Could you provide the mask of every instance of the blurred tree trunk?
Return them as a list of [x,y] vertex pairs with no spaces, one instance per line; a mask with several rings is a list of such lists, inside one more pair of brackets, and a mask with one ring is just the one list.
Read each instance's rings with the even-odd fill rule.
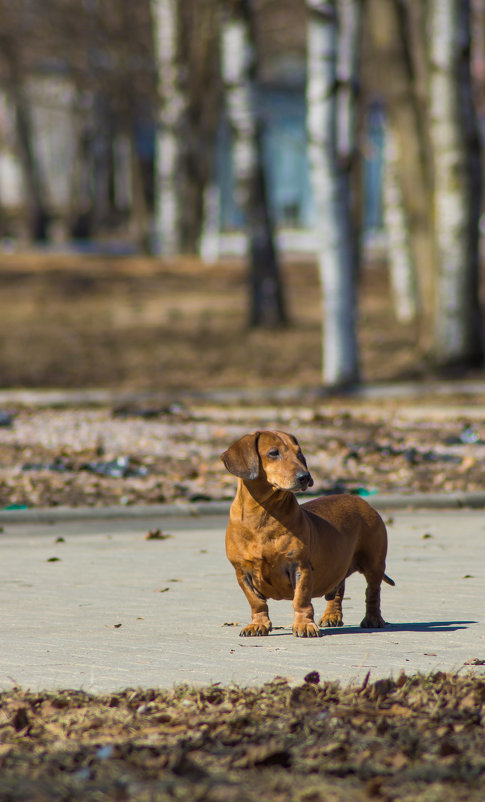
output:
[[144,253],[149,253],[150,248],[148,204],[146,199],[142,165],[140,157],[137,151],[137,146],[135,134],[132,125],[129,129],[127,128],[130,144],[131,178],[132,210],[132,220],[135,239],[140,250]]
[[472,93],[470,65],[470,4],[468,0],[432,0],[429,5],[430,103],[430,129],[434,161],[434,213],[437,256],[434,319],[434,357],[438,365],[445,368],[464,367],[480,364],[483,356],[481,321],[479,303],[479,223],[481,191],[480,145]]
[[400,178],[400,154],[398,150],[397,138],[389,122],[386,129],[384,185],[383,192],[384,221],[387,234],[388,248],[388,258],[390,270],[390,282],[396,319],[403,323],[409,323],[416,320],[418,311],[415,275],[415,267],[412,256],[409,239],[409,233]]
[[202,233],[204,222],[206,189],[213,176],[214,156],[217,128],[220,121],[222,94],[220,67],[220,39],[222,8],[218,0],[199,0],[194,4],[193,0],[179,0],[181,19],[181,50],[186,58],[185,73],[186,114],[185,121],[184,177],[181,229],[183,250],[194,253],[200,252]]
[[269,203],[268,191],[263,160],[263,136],[262,125],[255,108],[255,97],[257,77],[257,59],[254,37],[254,24],[252,0],[236,0],[227,12],[223,22],[222,45],[222,72],[225,89],[226,105],[232,136],[232,155],[236,197],[241,210],[245,213],[249,248],[250,304],[250,325],[269,327],[284,325],[287,321],[282,284]]
[[93,235],[97,235],[107,224],[111,210],[110,184],[112,142],[113,131],[112,126],[112,119],[106,96],[100,96],[96,97],[94,105],[95,124],[92,145],[93,169],[92,180],[92,191],[91,230]]
[[220,254],[220,190],[215,180],[207,183],[204,193],[203,227],[201,232],[199,253],[202,260],[206,263],[212,263],[218,261]]
[[91,190],[93,165],[91,124],[89,111],[83,108],[78,114],[80,119],[78,134],[78,145],[73,170],[71,189],[71,198],[69,214],[69,223],[70,235],[76,239],[84,239],[91,236],[92,214],[92,203]]
[[6,89],[15,112],[18,154],[24,180],[29,231],[29,235],[35,240],[47,240],[47,229],[49,217],[46,202],[46,188],[34,147],[34,135],[31,116],[31,110],[20,69],[16,50],[16,46],[14,42],[3,39],[2,44],[2,53],[6,67]]
[[[396,164],[396,191],[402,195],[410,253],[416,276],[416,293],[419,287],[419,296],[414,303],[422,313],[419,319],[421,349],[430,351],[432,336],[434,247],[432,230],[431,201],[432,175],[425,113],[426,103],[422,95],[425,90],[425,53],[422,35],[424,31],[424,12],[421,0],[408,0],[404,3],[397,0],[369,0],[369,18],[378,88],[383,98],[388,119],[388,126],[395,138],[395,147],[399,155]],[[402,260],[403,254],[390,252],[390,265],[396,258]],[[409,279],[399,285],[410,287]],[[395,239],[390,243],[393,248],[398,247]]]
[[323,295],[323,380],[326,385],[339,386],[355,383],[359,377],[358,351],[356,332],[356,292],[357,244],[356,233],[353,229],[350,196],[351,170],[355,155],[355,99],[360,3],[356,0],[342,0],[338,3],[307,0],[308,16],[307,46],[308,52],[307,103],[308,152],[316,213],[316,229],[319,245],[318,262]]
[[178,61],[179,23],[179,12],[177,0],[151,0],[151,6],[154,35],[154,50],[158,80],[158,125],[155,144],[154,237],[153,249],[157,253],[173,255],[181,251],[181,211],[180,206],[181,188],[180,184],[181,150],[183,139],[182,124],[185,108],[185,99],[180,87]]

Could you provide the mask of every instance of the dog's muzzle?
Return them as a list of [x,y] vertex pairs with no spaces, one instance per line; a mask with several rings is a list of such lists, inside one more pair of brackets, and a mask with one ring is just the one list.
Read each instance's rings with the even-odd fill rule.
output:
[[311,474],[307,471],[297,474],[296,479],[300,488],[303,490],[305,490],[309,487],[313,486],[314,483]]

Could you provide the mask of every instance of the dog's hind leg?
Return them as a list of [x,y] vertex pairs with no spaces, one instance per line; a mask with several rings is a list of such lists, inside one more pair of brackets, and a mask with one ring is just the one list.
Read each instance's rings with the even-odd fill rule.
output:
[[324,612],[319,622],[319,627],[338,627],[343,625],[342,603],[345,590],[345,579],[335,589],[332,593],[326,595],[327,604]]
[[387,625],[381,614],[380,605],[380,594],[381,584],[383,577],[383,572],[377,573],[366,571],[365,576],[367,583],[365,596],[366,606],[366,613],[360,625],[363,628],[382,628]]
[[385,628],[386,623],[381,614],[380,603],[381,584],[383,580],[393,585],[393,580],[389,580],[385,573],[387,548],[387,534],[384,522],[378,517],[377,524],[372,533],[374,538],[371,547],[368,539],[366,549],[362,549],[360,554],[356,555],[355,563],[359,571],[364,574],[367,584],[365,596],[366,608],[365,615],[360,625],[363,628]]

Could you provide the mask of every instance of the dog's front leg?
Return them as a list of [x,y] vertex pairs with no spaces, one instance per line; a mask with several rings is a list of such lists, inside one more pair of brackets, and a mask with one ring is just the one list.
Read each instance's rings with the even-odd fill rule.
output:
[[236,574],[237,580],[247,599],[251,608],[252,622],[241,629],[240,636],[245,637],[268,635],[272,629],[272,625],[269,618],[267,600],[254,586],[251,573],[236,570]]
[[310,565],[298,568],[295,570],[295,582],[293,602],[294,611],[293,634],[299,637],[318,637],[322,635],[321,631],[314,621],[314,609],[311,601],[312,597],[312,590],[313,584],[312,569]]

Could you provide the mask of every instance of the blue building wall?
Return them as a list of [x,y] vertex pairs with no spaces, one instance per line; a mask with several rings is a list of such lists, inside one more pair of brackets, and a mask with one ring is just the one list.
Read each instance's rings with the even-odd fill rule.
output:
[[[299,89],[262,89],[259,101],[259,112],[263,120],[265,131],[264,148],[265,164],[269,181],[270,200],[275,221],[280,226],[292,228],[311,228],[314,223],[314,211],[306,150],[306,130],[305,126],[306,108],[304,92]],[[366,122],[364,138],[364,229],[379,229],[382,225],[381,192],[384,131],[383,116],[379,105],[370,108]],[[221,192],[221,230],[231,230],[243,226],[243,216],[234,203],[233,182],[230,147],[230,130],[226,119],[221,124],[218,139],[216,166],[217,179]]]

